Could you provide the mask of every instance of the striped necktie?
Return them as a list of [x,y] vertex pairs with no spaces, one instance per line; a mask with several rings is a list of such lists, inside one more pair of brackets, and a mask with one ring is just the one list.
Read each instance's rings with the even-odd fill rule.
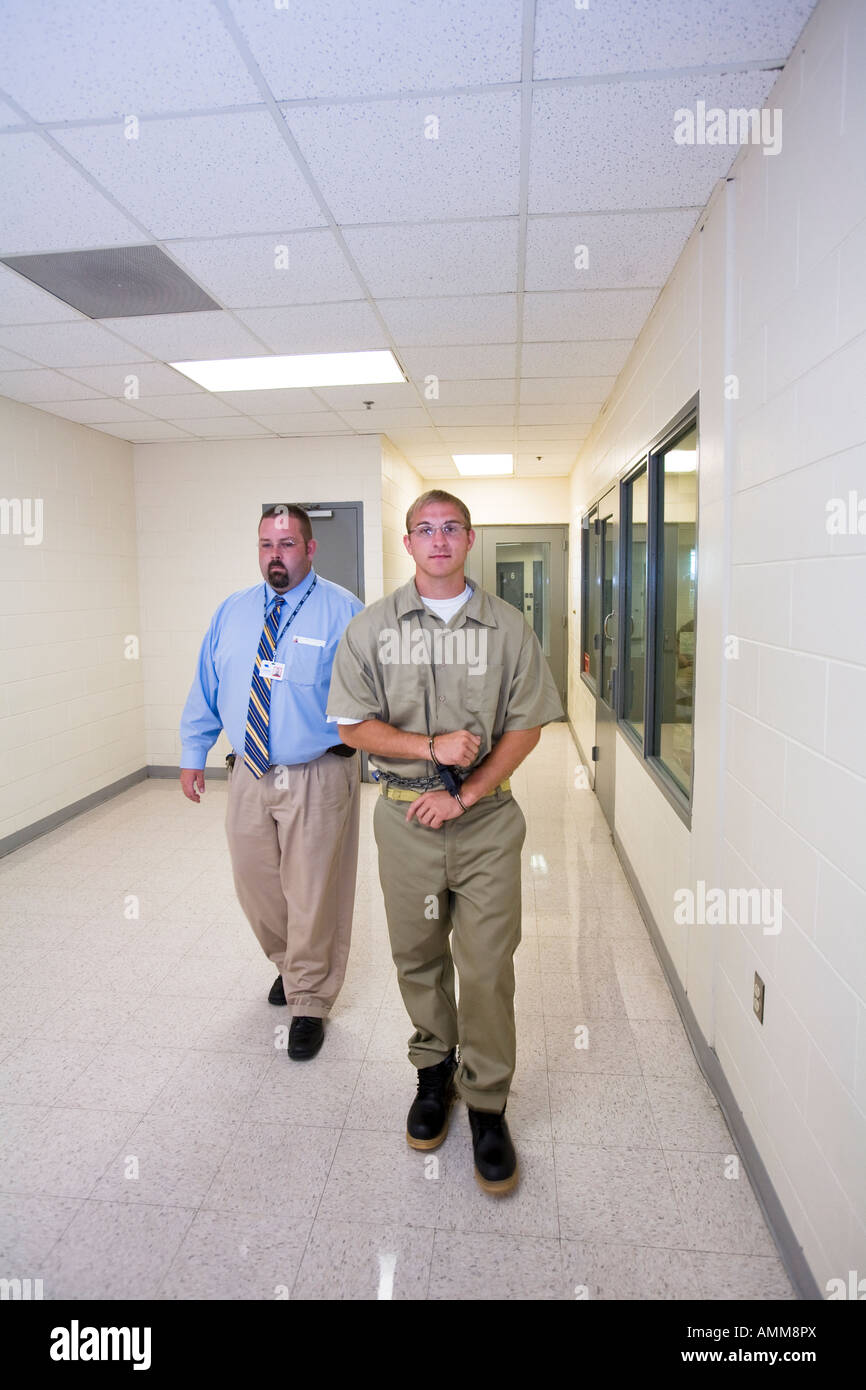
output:
[[245,735],[244,762],[257,780],[265,775],[270,767],[269,741],[270,679],[260,676],[261,662],[274,660],[281,611],[286,599],[277,596],[272,610],[266,620],[256,655],[252,679]]

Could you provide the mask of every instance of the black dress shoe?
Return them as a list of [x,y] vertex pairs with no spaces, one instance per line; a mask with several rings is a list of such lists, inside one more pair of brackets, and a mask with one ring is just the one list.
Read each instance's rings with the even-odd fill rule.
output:
[[476,1179],[484,1191],[493,1195],[503,1195],[513,1190],[518,1183],[518,1170],[517,1159],[505,1118],[505,1109],[501,1113],[481,1111],[469,1108],[468,1112],[472,1131]]
[[268,1002],[273,1005],[286,1005],[286,1000],[282,976],[278,976],[270,990],[268,997]]
[[417,1094],[407,1117],[407,1140],[410,1146],[419,1150],[428,1150],[438,1147],[446,1137],[448,1126],[448,1113],[455,1096],[453,1078],[457,1065],[455,1050],[453,1050],[438,1064],[419,1069]]
[[323,1020],[318,1017],[296,1016],[291,1023],[288,1044],[288,1056],[294,1060],[307,1060],[313,1058],[318,1052],[324,1040],[324,1031]]

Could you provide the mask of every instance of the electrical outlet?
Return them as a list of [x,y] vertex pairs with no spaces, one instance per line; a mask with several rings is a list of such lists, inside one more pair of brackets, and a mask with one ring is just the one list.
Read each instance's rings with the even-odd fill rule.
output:
[[753,1009],[759,1021],[763,1024],[764,1008],[765,986],[763,981],[756,972],[754,978]]

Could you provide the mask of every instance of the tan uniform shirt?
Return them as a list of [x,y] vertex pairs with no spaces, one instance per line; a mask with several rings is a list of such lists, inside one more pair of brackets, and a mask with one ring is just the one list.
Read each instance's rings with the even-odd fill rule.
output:
[[[328,716],[360,720],[377,719],[407,732],[434,734],[465,729],[481,737],[476,766],[505,732],[531,729],[563,717],[562,705],[538,639],[519,612],[503,600],[474,585],[472,595],[447,626],[424,605],[413,579],[355,616],[344,631],[334,659],[327,710]],[[436,775],[432,761],[371,756],[371,760],[385,774],[401,779],[421,779]]]

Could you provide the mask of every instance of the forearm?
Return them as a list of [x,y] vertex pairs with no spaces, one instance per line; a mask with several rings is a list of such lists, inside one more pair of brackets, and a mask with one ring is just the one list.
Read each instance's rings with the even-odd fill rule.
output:
[[508,732],[503,734],[490,752],[463,783],[460,795],[467,808],[491,791],[509,776],[529,754],[539,741],[542,728],[538,727],[533,729]]
[[370,719],[356,724],[341,724],[337,725],[340,738],[346,745],[375,755],[412,760],[431,759],[427,735],[399,729],[383,721]]

